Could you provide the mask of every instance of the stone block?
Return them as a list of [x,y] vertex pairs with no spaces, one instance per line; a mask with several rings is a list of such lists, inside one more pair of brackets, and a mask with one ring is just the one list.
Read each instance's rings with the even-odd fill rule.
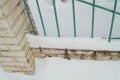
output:
[[91,55],[93,54],[93,51],[89,51],[85,50],[86,51],[81,50],[77,50],[76,53],[77,54],[85,54],[88,55],[86,54]]
[[73,59],[80,59],[80,55],[78,54],[70,54],[70,58]]
[[0,51],[0,58],[1,56],[6,57],[24,57],[28,54],[22,50],[19,51]]
[[120,60],[120,56],[111,56],[111,60]]
[[113,56],[120,56],[120,52],[111,52],[110,54]]
[[3,17],[7,16],[20,2],[20,0],[7,0],[6,3],[3,1],[2,4],[5,3],[4,6],[0,7],[0,16],[1,14],[0,18]]
[[26,58],[22,57],[0,57],[0,63],[3,62],[19,62],[17,63],[22,62],[24,62],[22,63],[27,62]]
[[24,67],[20,66],[11,66],[13,67],[8,66],[4,66],[3,69],[8,72],[31,72],[35,70],[35,64],[33,63],[31,67],[29,66],[30,67],[26,67],[22,66]]
[[111,56],[97,56],[96,60],[111,60]]
[[3,4],[4,6],[7,0],[0,0],[0,7],[3,7]]

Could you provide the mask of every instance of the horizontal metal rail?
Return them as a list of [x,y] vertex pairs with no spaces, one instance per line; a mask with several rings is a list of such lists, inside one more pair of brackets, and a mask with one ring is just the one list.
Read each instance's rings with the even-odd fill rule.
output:
[[110,38],[113,39],[120,39],[120,37],[112,37],[114,38]]
[[[99,5],[95,4],[94,6],[97,8],[105,10],[109,12],[114,12],[114,10],[109,9]],[[89,2],[81,0],[76,0],[78,1],[89,5],[93,6],[93,4]],[[120,12],[116,11],[115,10],[115,14],[116,14],[120,15]]]

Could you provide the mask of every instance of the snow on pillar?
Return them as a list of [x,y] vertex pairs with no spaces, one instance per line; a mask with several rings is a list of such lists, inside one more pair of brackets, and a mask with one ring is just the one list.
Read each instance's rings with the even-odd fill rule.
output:
[[0,66],[3,67],[4,70],[10,72],[22,72],[30,74],[34,73],[34,68],[35,66],[34,61],[34,57],[33,57],[31,52],[29,48],[29,45],[26,38],[25,33],[25,28],[26,28],[31,25],[30,24],[29,21],[25,12],[23,0],[0,0]]

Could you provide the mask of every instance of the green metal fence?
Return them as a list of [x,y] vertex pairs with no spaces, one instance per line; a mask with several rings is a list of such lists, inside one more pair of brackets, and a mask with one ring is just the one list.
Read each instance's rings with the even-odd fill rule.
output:
[[[115,15],[120,15],[120,12],[117,12],[116,9],[118,0],[114,0],[114,6],[113,10],[102,6],[96,4],[96,0],[92,0],[94,1],[92,3],[82,0],[76,0],[76,1],[86,4],[90,6],[92,6],[92,18],[91,23],[92,21],[91,30],[91,38],[94,38],[94,24],[95,20],[94,22],[95,16],[95,8],[98,8],[112,13],[112,17],[111,24],[109,32],[108,40],[109,42],[113,39],[120,39],[118,36],[118,38],[114,37],[112,37],[112,35],[114,24]],[[71,2],[72,6],[72,10],[73,14],[72,12],[73,16],[73,29],[74,31],[73,32],[75,38],[77,36],[76,29],[76,20],[75,9],[76,11],[75,6],[75,0],[72,0],[72,4]],[[62,36],[61,35],[59,27],[59,23],[58,19],[56,6],[55,1],[57,0],[52,0],[53,4],[54,12],[56,23],[58,37]],[[40,7],[38,0],[36,0],[36,4],[38,9],[39,15],[42,25],[43,30],[44,32],[44,36],[47,36],[47,34],[44,24],[45,24],[43,19]],[[28,7],[26,1],[27,0],[24,0],[25,8],[29,19],[31,24],[31,26],[33,30],[34,34],[36,34],[34,29],[33,26],[31,18],[29,12]]]

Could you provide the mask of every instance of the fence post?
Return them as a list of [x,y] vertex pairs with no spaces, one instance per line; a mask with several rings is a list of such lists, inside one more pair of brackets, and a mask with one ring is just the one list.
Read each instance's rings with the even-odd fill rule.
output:
[[39,15],[42,25],[43,30],[44,32],[44,36],[47,36],[45,28],[44,23],[42,16],[42,15],[39,4],[38,0],[36,0],[37,7],[38,9]]
[[76,23],[75,10],[75,4],[74,0],[72,0],[72,7],[73,15],[73,19],[74,31],[74,37],[76,37]]
[[60,33],[58,20],[56,9],[55,0],[52,0],[53,3],[54,13],[56,21],[57,30],[58,36],[59,38],[61,36]]
[[29,19],[31,25],[32,31],[34,34],[35,35],[36,35],[36,31],[35,31],[33,23],[28,9],[28,4],[27,6],[26,0],[23,0],[25,7],[26,12]]
[[94,36],[94,22],[95,10],[95,0],[93,0],[93,4],[92,8],[93,6],[92,11],[92,27],[91,34],[91,38],[95,37]]
[[111,39],[113,28],[115,15],[117,4],[117,0],[115,0],[114,4],[114,8],[112,18],[110,30],[108,40],[109,43],[111,40]]

